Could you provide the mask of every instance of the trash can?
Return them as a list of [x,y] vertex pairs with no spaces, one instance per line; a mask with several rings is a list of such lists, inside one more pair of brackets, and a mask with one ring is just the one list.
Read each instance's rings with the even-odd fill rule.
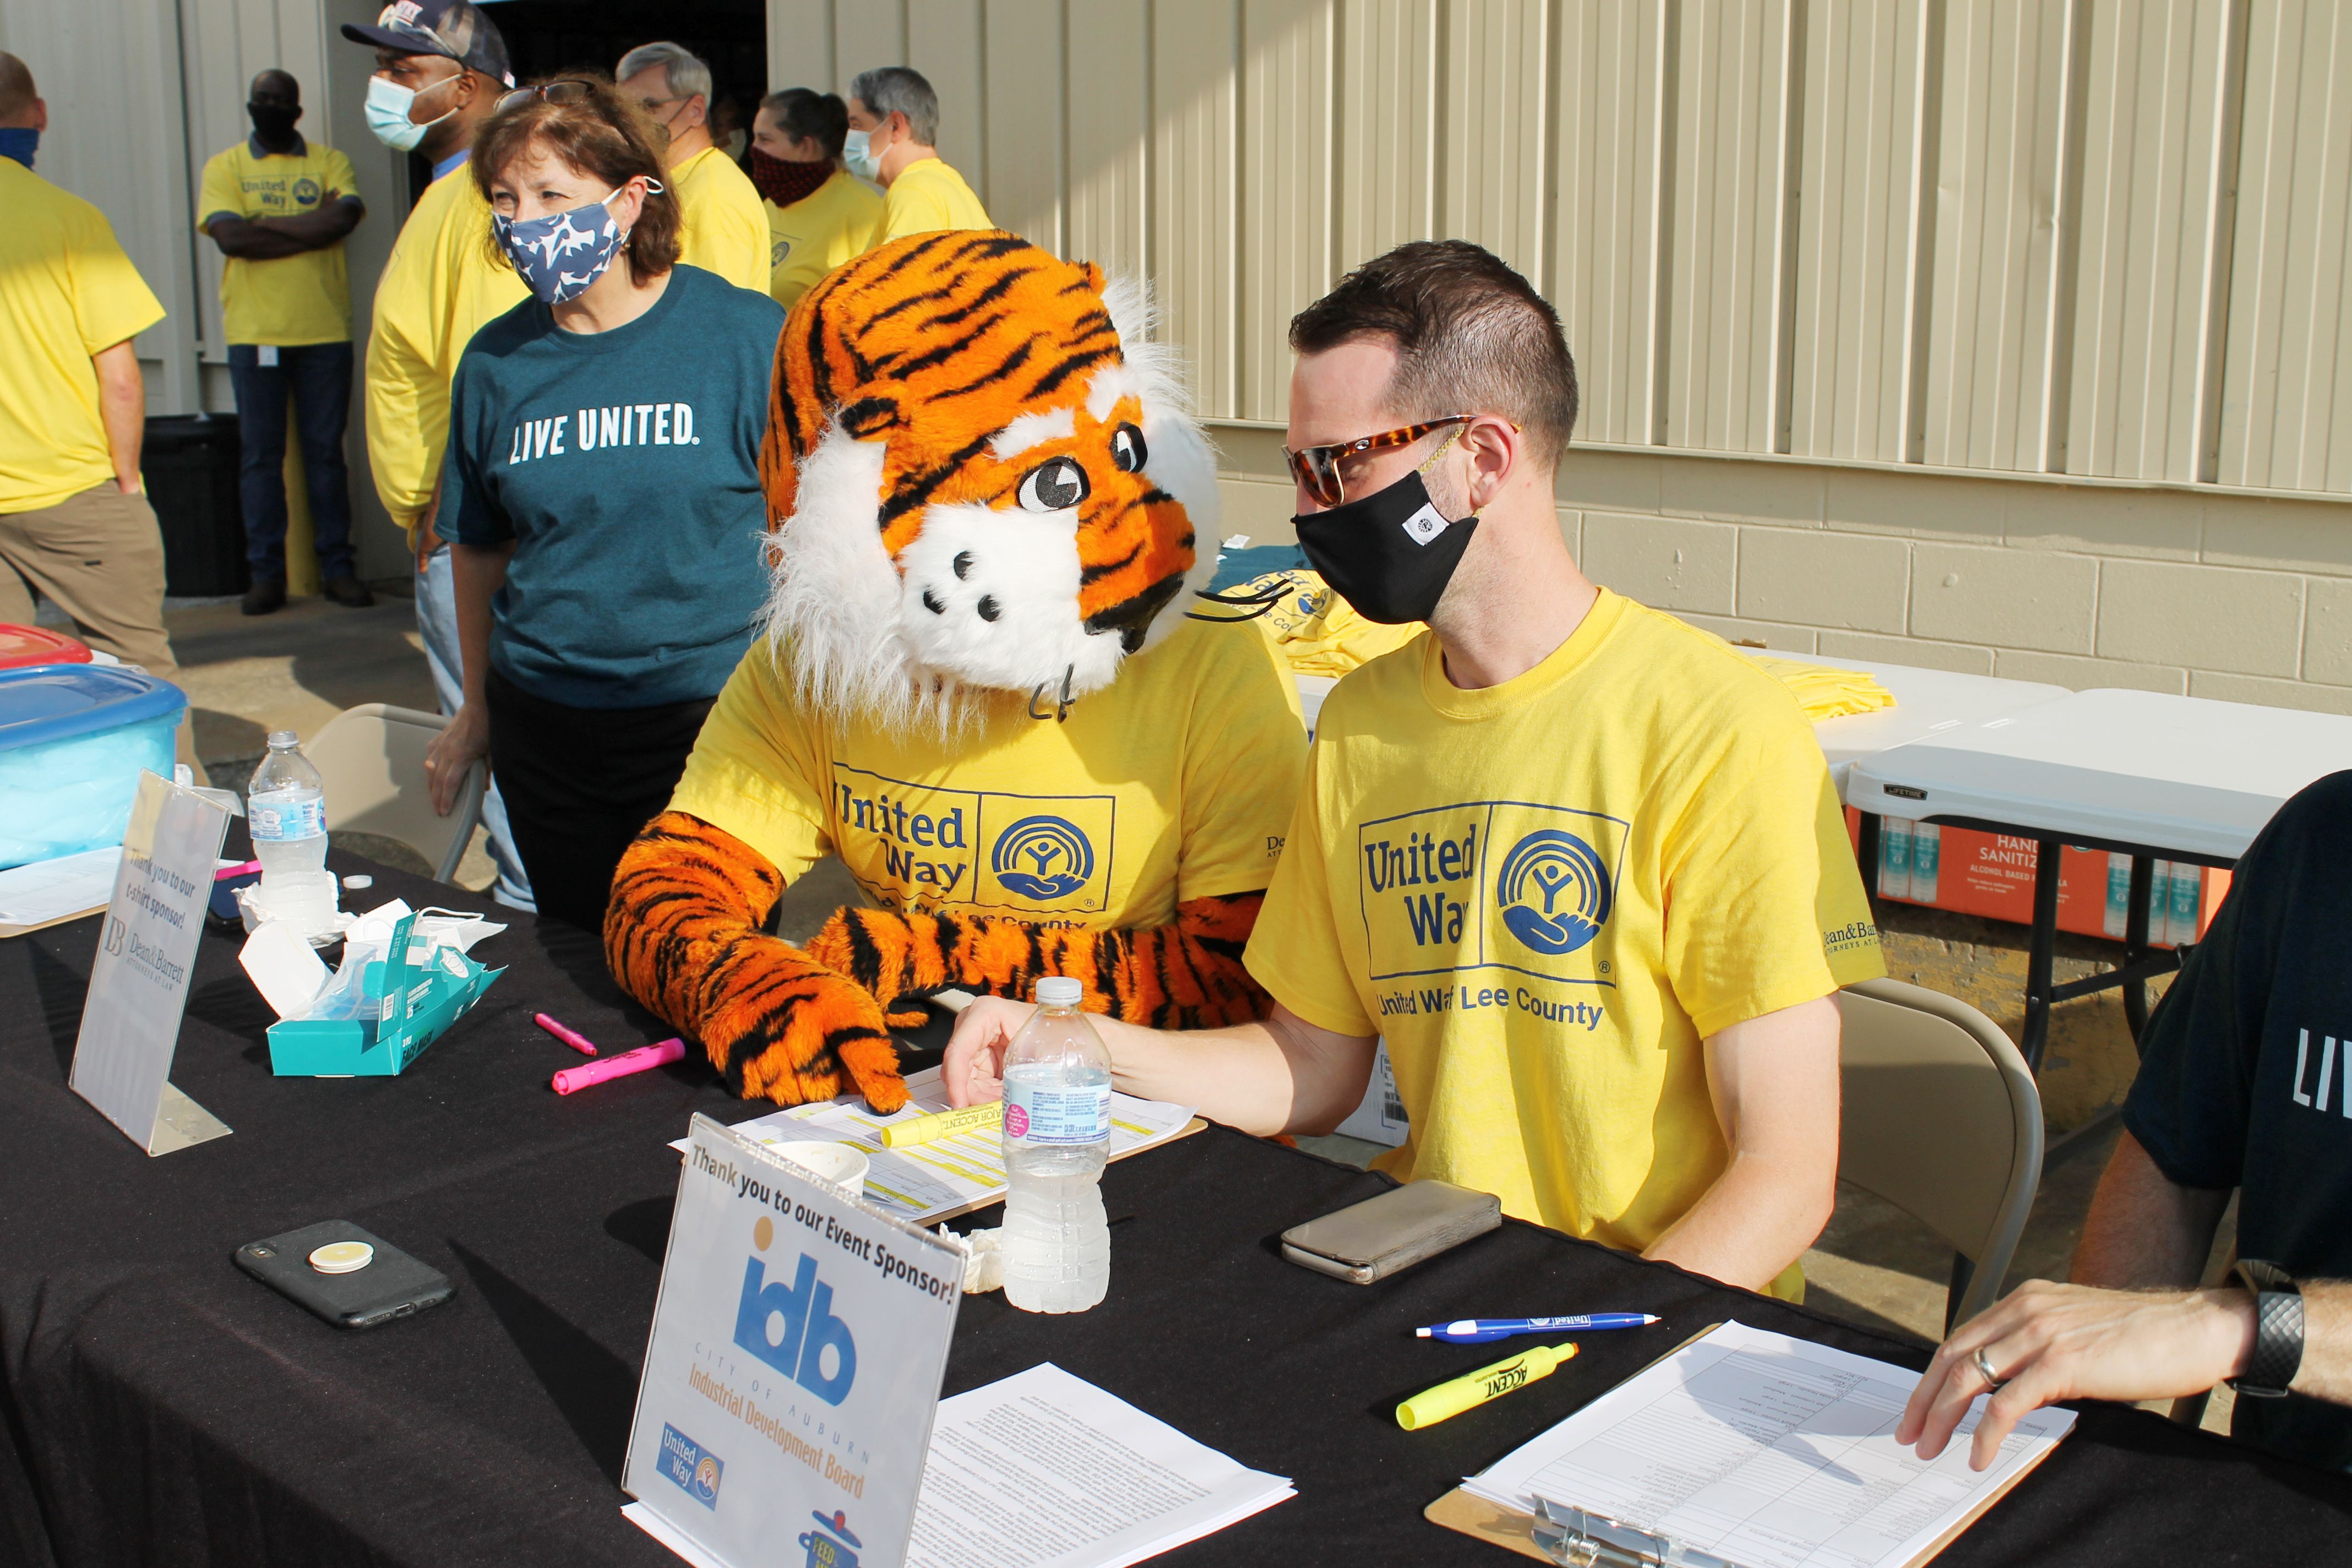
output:
[[250,584],[237,480],[240,453],[237,418],[233,414],[151,417],[146,420],[142,468],[150,500],[157,515],[166,558],[166,593],[175,596],[218,596],[240,594]]

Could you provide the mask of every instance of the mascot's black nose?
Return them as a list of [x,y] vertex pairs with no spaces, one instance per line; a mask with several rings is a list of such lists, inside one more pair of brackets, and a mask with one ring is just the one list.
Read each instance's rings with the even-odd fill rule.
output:
[[1174,597],[1183,585],[1181,574],[1171,574],[1130,598],[1087,617],[1084,624],[1087,634],[1100,636],[1116,630],[1120,637],[1123,651],[1131,655],[1140,648],[1152,620]]

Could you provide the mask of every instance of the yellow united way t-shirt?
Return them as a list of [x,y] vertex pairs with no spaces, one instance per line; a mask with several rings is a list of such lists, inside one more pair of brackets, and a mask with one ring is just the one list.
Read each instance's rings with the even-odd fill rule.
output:
[[913,234],[947,230],[986,230],[994,226],[978,197],[958,171],[937,157],[928,157],[908,164],[887,188],[873,242],[877,245]]
[[114,479],[93,355],[137,335],[164,318],[164,310],[122,249],[106,218],[91,204],[52,184],[12,158],[0,158],[0,514],[45,509]]
[[[1643,1250],[1699,1201],[1728,1163],[1706,1082],[1702,1040],[1727,1027],[1884,973],[1877,938],[1822,753],[1787,689],[1713,636],[1605,590],[1574,635],[1536,668],[1496,688],[1463,691],[1446,679],[1436,639],[1428,635],[1344,678],[1324,703],[1291,840],[1246,953],[1249,969],[1279,1002],[1313,1025],[1349,1036],[1383,1036],[1411,1127],[1407,1143],[1376,1163],[1398,1179],[1439,1178],[1498,1195],[1507,1213],[1626,1250]],[[1772,1289],[1794,1297],[1802,1279],[1793,1264]]]
[[[232,344],[299,346],[347,342],[352,334],[344,246],[340,243],[273,260],[226,258],[221,289],[226,342]],[[197,205],[199,230],[208,232],[213,219],[224,216],[247,219],[309,216],[331,200],[357,199],[357,178],[347,155],[323,144],[304,142],[294,153],[266,154],[249,139],[212,157],[205,165]]]
[[872,247],[883,197],[845,172],[835,171],[819,188],[785,208],[763,200],[771,237],[771,296],[789,310],[806,291],[828,273]]
[[668,170],[682,215],[679,260],[712,272],[737,287],[765,292],[770,284],[770,242],[764,202],[749,178],[721,150],[714,146],[703,149]]
[[825,853],[837,853],[876,907],[1002,917],[1092,929],[1169,924],[1180,901],[1265,889],[1281,850],[1307,751],[1294,686],[1255,628],[1187,621],[1160,646],[1129,658],[1112,686],[1076,702],[1064,723],[1012,712],[960,744],[813,719],[766,643],[755,643],[717,700],[669,805],[742,839],[793,881]]

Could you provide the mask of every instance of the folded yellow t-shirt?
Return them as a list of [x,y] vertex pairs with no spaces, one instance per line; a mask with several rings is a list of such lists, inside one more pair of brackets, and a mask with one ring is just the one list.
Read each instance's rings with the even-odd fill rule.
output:
[[1864,672],[1810,664],[1750,652],[1749,658],[1790,689],[1809,722],[1895,707],[1896,700],[1871,676]]

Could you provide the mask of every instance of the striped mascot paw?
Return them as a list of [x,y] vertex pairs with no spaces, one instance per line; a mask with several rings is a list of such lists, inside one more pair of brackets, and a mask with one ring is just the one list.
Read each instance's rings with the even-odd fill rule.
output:
[[745,1099],[765,1098],[785,1106],[814,1102],[856,1089],[877,1115],[900,1110],[908,1098],[883,1010],[869,992],[778,940],[760,940],[763,952],[740,956],[729,973],[730,994],[707,1014],[701,1034],[704,1046],[735,1093]]

